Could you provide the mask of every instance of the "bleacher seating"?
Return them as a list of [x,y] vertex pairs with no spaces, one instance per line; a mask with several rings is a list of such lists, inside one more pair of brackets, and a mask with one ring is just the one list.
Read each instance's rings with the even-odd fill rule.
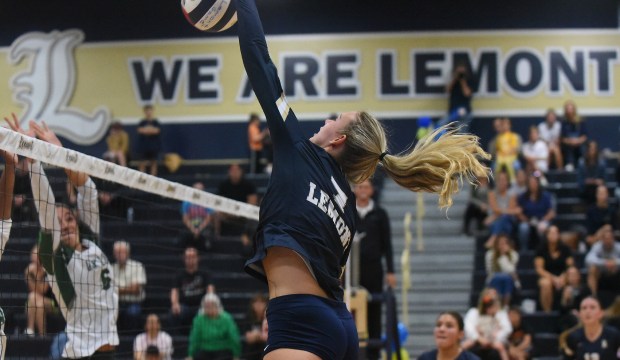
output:
[[[163,331],[169,322],[170,300],[170,290],[173,284],[175,275],[183,266],[182,255],[183,249],[177,245],[178,234],[183,227],[180,210],[180,202],[141,192],[128,191],[124,193],[135,213],[132,220],[102,216],[101,231],[101,248],[112,261],[112,243],[120,238],[128,241],[132,244],[131,257],[144,263],[147,271],[146,299],[143,305],[143,315],[153,311],[162,317]],[[24,308],[27,296],[27,289],[23,272],[29,262],[31,249],[37,238],[39,227],[37,223],[15,223],[11,233],[11,237],[0,265],[0,304],[8,317],[5,331],[8,335],[7,359],[48,359],[53,333],[63,328],[50,324],[48,335],[31,337],[23,334],[26,323]],[[266,286],[243,272],[244,254],[242,245],[238,238],[221,238],[213,241],[213,245],[209,252],[201,254],[200,268],[210,274],[225,309],[233,315],[241,329],[245,326],[245,319],[250,299],[256,292],[266,292]],[[216,193],[218,184],[226,178],[227,165],[182,166],[176,174],[167,174],[163,168],[160,176],[191,186],[194,181],[204,181],[207,191]],[[131,358],[134,336],[121,332],[117,358],[122,359]],[[174,335],[175,358],[184,358],[187,354],[187,335]],[[55,177],[63,172],[50,167],[47,171],[52,186],[56,193],[64,193],[64,182]],[[259,195],[265,192],[268,182],[268,175],[252,175],[245,177],[256,184]]]
[[[547,190],[554,194],[557,216],[554,222],[562,231],[569,231],[580,225],[585,225],[586,215],[585,216],[586,207],[579,195],[576,172],[551,170],[546,175],[548,183]],[[537,358],[551,357],[555,358],[559,356],[558,342],[559,330],[559,312],[545,313],[537,310],[534,314],[525,314],[523,320],[533,332],[533,343],[531,356]],[[538,301],[538,295],[537,276],[534,270],[533,260],[535,255],[534,251],[521,252],[517,271],[521,282],[522,288],[516,301],[526,298]],[[477,306],[479,294],[485,285],[486,275],[484,260],[485,249],[483,245],[488,237],[482,236],[477,239],[477,252],[475,256],[475,270],[472,276],[472,293],[470,297],[471,306]],[[617,199],[613,197],[616,185],[615,169],[616,165],[614,159],[607,163],[607,185],[610,190],[610,202],[617,203]],[[585,254],[575,252],[573,255],[577,266],[585,276],[584,262]],[[541,309],[538,303],[537,309]]]

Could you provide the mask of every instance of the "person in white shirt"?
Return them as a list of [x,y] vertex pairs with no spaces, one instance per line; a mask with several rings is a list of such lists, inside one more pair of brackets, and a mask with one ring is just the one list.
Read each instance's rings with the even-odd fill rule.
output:
[[620,243],[615,242],[612,225],[605,225],[597,232],[600,239],[592,246],[585,259],[585,263],[588,270],[588,285],[593,295],[597,295],[598,291],[602,289],[620,293]]
[[[76,359],[96,356],[99,359],[114,359],[116,347],[119,343],[116,322],[118,311],[118,296],[115,290],[112,267],[106,256],[97,244],[100,230],[98,202],[96,186],[87,174],[66,169],[65,171],[72,185],[77,187],[77,214],[65,204],[57,204],[49,182],[40,162],[32,161],[30,167],[31,186],[41,228],[39,239],[39,258],[47,274],[47,278],[67,324],[65,330],[68,340],[62,354],[63,358]],[[30,130],[40,139],[62,148],[61,142],[43,121],[40,125],[30,120]],[[15,117],[13,122],[7,120],[12,130],[28,135],[20,126]],[[81,234],[78,221],[82,222],[88,233]]]
[[549,148],[545,142],[539,139],[539,129],[535,126],[531,126],[529,129],[529,140],[522,147],[522,153],[526,163],[525,165],[527,173],[532,173],[535,171],[540,171],[544,173],[548,171]]
[[134,360],[146,360],[147,349],[152,346],[157,347],[159,354],[161,360],[170,360],[174,350],[171,336],[166,332],[161,330],[161,324],[159,318],[156,314],[149,314],[147,317],[145,327],[145,332],[140,334],[135,338],[133,347],[134,355]]
[[142,303],[145,298],[145,292],[144,288],[147,282],[146,273],[143,264],[130,258],[130,244],[125,241],[116,241],[113,247],[113,251],[116,262],[113,266],[114,280],[119,296],[119,320],[118,325],[121,330],[139,330],[142,311]]
[[555,168],[559,169],[563,169],[563,159],[560,145],[561,129],[561,125],[557,118],[557,116],[554,109],[551,108],[546,111],[545,121],[539,124],[538,127],[540,138],[542,140],[546,143],[549,149],[550,156],[548,159],[550,163],[552,158],[555,163]]
[[509,336],[512,331],[512,326],[506,311],[501,308],[497,292],[494,288],[486,288],[481,293],[478,307],[470,308],[464,317],[465,336],[465,340],[462,344],[463,349],[470,351],[482,358],[498,358],[502,360],[509,360],[505,345]]

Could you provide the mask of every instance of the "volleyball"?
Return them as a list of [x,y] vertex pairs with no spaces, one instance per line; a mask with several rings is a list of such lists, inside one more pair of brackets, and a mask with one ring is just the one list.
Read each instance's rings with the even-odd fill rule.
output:
[[237,22],[237,17],[235,0],[181,0],[182,9],[186,18],[193,26],[202,31],[211,32],[218,32],[223,31],[229,28]]

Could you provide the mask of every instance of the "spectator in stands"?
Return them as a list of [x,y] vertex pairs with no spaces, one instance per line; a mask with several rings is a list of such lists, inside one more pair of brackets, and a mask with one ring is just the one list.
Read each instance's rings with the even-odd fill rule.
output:
[[591,204],[595,202],[597,186],[605,185],[605,165],[603,161],[599,156],[598,145],[595,141],[589,141],[587,144],[586,152],[583,158],[579,160],[578,173],[578,182],[581,194],[581,196],[587,204]]
[[158,120],[154,116],[154,109],[152,105],[145,105],[143,109],[145,117],[139,122],[137,130],[138,136],[138,146],[137,151],[140,157],[139,171],[145,172],[147,166],[150,166],[150,174],[156,176],[157,174],[158,159],[162,144],[161,143],[162,139],[161,126]]
[[30,254],[30,262],[25,270],[25,277],[28,288],[28,296],[26,309],[27,321],[27,327],[24,334],[30,335],[34,335],[36,330],[41,336],[46,334],[45,314],[55,312],[58,308],[49,285],[45,279],[46,273],[40,262],[38,254],[39,250],[38,245],[34,245]]
[[526,192],[518,197],[517,201],[520,211],[517,216],[519,223],[518,229],[520,250],[523,251],[530,249],[536,248],[542,235],[552,222],[556,215],[551,194],[543,189],[541,185],[541,174],[536,172],[528,176],[528,186]]
[[587,233],[585,239],[588,250],[599,238],[597,232],[605,225],[611,225],[613,229],[618,229],[618,212],[617,207],[609,203],[609,189],[603,184],[596,187],[595,203],[589,207],[586,213],[586,223]]
[[525,161],[525,168],[527,173],[532,173],[535,171],[546,173],[548,169],[549,148],[545,142],[539,138],[539,129],[535,126],[530,126],[528,140],[522,147],[522,154]]
[[516,175],[515,181],[511,184],[510,189],[510,190],[517,198],[524,193],[527,189],[528,176],[524,169],[520,169],[516,171]]
[[[487,152],[492,156],[492,160],[493,164],[495,164],[497,157],[497,141],[498,137],[502,134],[503,130],[503,118],[494,118],[493,127],[495,135],[488,143]],[[495,169],[495,165],[491,167]]]
[[611,225],[604,225],[599,232],[600,238],[597,242],[593,244],[585,259],[585,263],[588,270],[588,285],[593,295],[598,295],[600,291],[609,291],[620,296],[620,243],[615,242]]
[[28,163],[26,158],[20,157],[17,164],[15,166],[15,177],[14,190],[12,214],[12,220],[16,222],[33,221],[36,219],[36,215],[35,206],[32,198],[29,174],[28,169]]
[[560,241],[560,233],[557,226],[553,225],[547,229],[544,240],[539,246],[535,256],[534,262],[535,270],[538,275],[538,280],[540,303],[543,311],[548,312],[552,311],[555,294],[563,288],[566,280],[565,273],[568,268],[574,265],[574,260],[570,249]]
[[121,122],[116,121],[111,124],[107,138],[106,136],[107,150],[103,155],[103,158],[107,160],[123,166],[127,166],[127,158],[129,154],[129,137],[127,133],[123,128]]
[[488,204],[489,214],[484,223],[489,226],[490,232],[490,236],[485,245],[487,249],[492,247],[498,234],[502,233],[511,234],[513,233],[516,218],[515,217],[519,212],[517,204],[516,196],[510,191],[508,174],[505,172],[501,172],[496,175],[496,181],[494,189],[488,193]]
[[574,266],[569,266],[565,273],[566,280],[564,288],[562,289],[560,301],[560,330],[563,331],[577,325],[579,313],[579,305],[584,298],[591,295],[591,292],[587,285],[582,281],[581,274],[578,268]]
[[[229,166],[228,174],[228,178],[221,183],[218,188],[218,195],[241,202],[245,202],[254,205],[258,205],[258,198],[256,188],[254,184],[246,179],[244,177],[242,168],[237,164],[233,164]],[[246,221],[242,218],[219,212],[217,215],[216,229],[216,233],[222,236],[240,236],[243,232],[246,226]]]
[[508,338],[508,355],[511,360],[524,360],[529,359],[530,355],[529,353],[532,345],[532,333],[528,326],[522,322],[523,315],[521,309],[518,307],[514,306],[510,308],[508,314],[512,328],[512,332]]
[[114,283],[117,289],[119,296],[119,312],[118,325],[121,330],[137,330],[140,326],[142,311],[142,303],[145,298],[145,286],[147,282],[146,273],[145,269],[142,263],[130,258],[130,246],[128,242],[124,241],[116,241],[113,246],[113,254],[116,262],[113,266]]
[[549,168],[553,160],[556,169],[563,169],[563,163],[562,154],[560,146],[561,126],[560,122],[557,120],[557,116],[554,109],[551,108],[547,110],[544,121],[538,125],[539,134],[541,139],[547,144],[549,151]]
[[[212,220],[215,215],[213,210],[184,200],[181,207],[182,220],[185,227],[181,235],[180,243],[184,248],[193,247],[200,251],[208,251],[212,246],[211,239],[213,235],[213,222]],[[204,192],[204,184],[200,182],[193,183],[193,188]]]
[[247,327],[245,333],[245,347],[244,352],[246,360],[261,360],[263,350],[266,345],[266,341],[263,337],[262,331],[263,323],[266,318],[265,314],[268,301],[268,297],[261,293],[258,293],[253,296],[250,302],[247,318],[246,317]]
[[458,126],[461,126],[463,132],[467,132],[473,117],[471,106],[471,102],[473,95],[471,80],[471,76],[469,68],[464,62],[456,62],[453,69],[451,81],[446,85],[446,90],[449,95],[449,103],[447,115],[438,121],[437,128],[451,122],[458,122]]
[[509,176],[510,182],[514,182],[515,178],[515,171],[521,168],[518,159],[523,140],[520,135],[512,131],[511,126],[511,122],[509,118],[504,118],[501,122],[501,131],[496,140],[496,149],[497,153],[495,165],[495,172],[502,171],[507,171]]
[[484,228],[484,221],[489,214],[488,199],[490,191],[488,177],[477,177],[478,186],[471,186],[469,201],[465,212],[463,224],[463,233],[469,236],[472,236],[471,223],[474,219],[476,222],[476,230],[481,232]]
[[497,236],[493,248],[488,250],[485,255],[485,261],[487,276],[487,282],[488,286],[497,290],[502,301],[503,306],[509,306],[513,294],[515,289],[515,286],[519,284],[516,270],[518,265],[519,257],[518,253],[513,249],[512,242],[507,234],[502,233]]
[[563,157],[565,164],[565,169],[568,171],[572,171],[577,168],[579,161],[583,153],[582,148],[588,137],[587,127],[584,119],[578,115],[576,105],[573,100],[567,100],[564,105],[564,120],[562,124],[561,135],[561,145]]
[[436,349],[431,350],[423,353],[418,357],[418,360],[479,360],[478,356],[461,348],[461,342],[464,336],[464,322],[460,314],[456,312],[450,311],[440,313],[436,321],[433,334],[434,334]]
[[148,314],[145,325],[145,332],[136,336],[133,347],[134,360],[144,360],[148,359],[148,352],[149,348],[154,347],[157,351],[158,355],[157,359],[164,360],[170,360],[173,353],[173,344],[171,336],[166,332],[161,330],[161,324],[158,315],[154,314]]
[[591,296],[585,298],[580,305],[579,317],[583,326],[570,331],[566,337],[566,341],[560,341],[561,348],[564,354],[564,358],[568,360],[579,359],[587,359],[614,360],[619,358],[620,350],[620,332],[610,327],[602,325],[602,321],[604,313],[599,300]]
[[262,163],[264,142],[267,132],[260,129],[260,118],[258,114],[252,113],[250,116],[248,124],[248,144],[250,152],[249,164],[250,168],[249,174],[255,174],[263,172],[263,165]]
[[[396,287],[396,277],[394,273],[392,244],[390,222],[387,212],[373,200],[374,190],[372,182],[368,179],[352,187],[355,195],[356,209],[357,236],[360,242],[359,261],[360,265],[359,284],[372,294],[382,293],[384,289],[384,282],[392,289]],[[380,339],[382,332],[382,302],[369,302],[367,308],[367,323],[369,339]],[[379,350],[374,349],[367,349],[367,359],[372,360],[379,359]]]
[[477,355],[483,360],[508,360],[508,354],[505,347],[509,334],[513,331],[506,311],[502,310],[500,304],[497,292],[493,289],[486,288],[482,291],[479,300],[478,307],[469,309],[464,319],[465,341],[462,343],[463,349],[468,350]]
[[232,316],[224,310],[219,297],[213,293],[208,293],[202,300],[201,309],[194,319],[189,339],[189,343],[188,356],[194,360],[214,360],[239,359],[241,354],[241,343],[238,328]]
[[185,249],[184,256],[184,270],[177,274],[170,296],[171,302],[171,311],[176,331],[183,330],[188,327],[192,319],[200,307],[202,297],[207,293],[213,293],[215,289],[208,274],[199,269],[199,255],[197,249],[189,247]]

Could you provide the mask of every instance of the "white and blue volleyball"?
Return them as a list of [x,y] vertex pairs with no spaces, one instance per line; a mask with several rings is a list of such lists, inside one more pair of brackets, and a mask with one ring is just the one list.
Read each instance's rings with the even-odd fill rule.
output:
[[186,18],[193,26],[202,31],[211,32],[218,32],[223,31],[229,28],[237,22],[237,17],[235,0],[181,0],[182,9]]

